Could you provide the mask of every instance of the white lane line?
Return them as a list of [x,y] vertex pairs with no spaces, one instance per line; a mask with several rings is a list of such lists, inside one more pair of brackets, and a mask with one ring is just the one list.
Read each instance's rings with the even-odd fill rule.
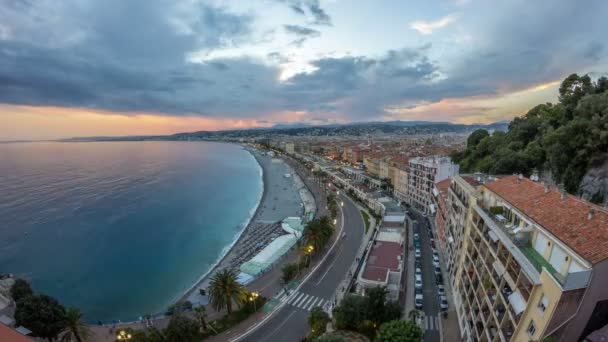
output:
[[275,334],[288,322],[291,317],[296,311],[292,311],[280,325],[274,330],[272,332],[269,336],[268,334],[268,340],[273,341],[273,340],[269,338],[271,337]]
[[302,302],[306,300],[309,296],[308,294],[304,294],[306,295],[302,297],[301,300],[295,301],[291,304],[294,306],[297,306]]
[[[339,248],[339,251],[332,262],[328,267],[326,271],[322,276],[316,283],[316,285],[318,285],[320,284],[331,269],[335,263],[339,258],[340,255],[344,249],[344,247],[343,249],[344,244],[341,244]],[[338,237],[338,239],[341,239],[341,237]]]
[[321,300],[323,299],[316,297],[318,298],[316,298],[312,301],[311,301],[310,305],[306,308],[305,309],[309,311],[315,306],[316,306],[315,304]]
[[311,297],[306,300],[301,302],[298,306],[298,307],[303,309],[304,308],[308,305],[309,302],[315,298],[314,296],[309,296]]
[[434,322],[433,317],[428,317],[429,326],[429,330],[434,330]]
[[305,294],[303,293],[298,293],[294,294],[288,301],[288,304],[292,304],[293,303],[303,295]]
[[319,298],[313,305],[311,305],[310,309],[312,309],[314,307],[318,306],[322,306],[322,304],[324,300],[323,298]]

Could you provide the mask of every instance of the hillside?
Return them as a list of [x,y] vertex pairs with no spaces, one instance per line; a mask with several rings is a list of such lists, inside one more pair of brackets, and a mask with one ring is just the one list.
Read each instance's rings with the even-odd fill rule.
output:
[[608,172],[602,172],[608,159],[608,78],[602,77],[594,82],[587,76],[572,74],[563,81],[559,89],[559,102],[555,104],[548,103],[535,106],[523,116],[513,120],[506,132],[495,132],[491,135],[482,128],[472,133],[468,139],[466,149],[453,155],[453,159],[459,163],[462,172],[474,172],[478,171],[496,174],[522,173],[528,175],[536,168],[546,178],[563,187],[570,193],[580,195],[597,203],[601,203],[608,199]]

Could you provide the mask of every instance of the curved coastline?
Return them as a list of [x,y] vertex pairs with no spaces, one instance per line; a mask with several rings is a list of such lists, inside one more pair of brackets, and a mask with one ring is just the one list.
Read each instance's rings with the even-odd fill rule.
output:
[[257,215],[264,200],[267,195],[267,186],[268,182],[266,181],[267,173],[255,154],[255,153],[251,151],[251,148],[240,144],[236,144],[241,146],[241,148],[248,152],[250,156],[254,159],[258,167],[262,191],[260,193],[256,206],[250,209],[248,218],[242,223],[242,229],[235,234],[232,242],[224,247],[216,260],[208,270],[190,287],[185,291],[175,297],[166,305],[163,307],[167,307],[180,301],[187,299],[211,276],[213,272],[218,271],[221,264],[241,239],[243,235],[250,227],[254,219]]

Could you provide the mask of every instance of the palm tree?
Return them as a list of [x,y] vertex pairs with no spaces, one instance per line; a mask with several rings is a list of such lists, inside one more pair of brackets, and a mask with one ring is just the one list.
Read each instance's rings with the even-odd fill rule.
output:
[[206,320],[207,316],[206,309],[204,305],[200,305],[202,306],[197,307],[194,309],[195,315],[198,319],[201,325],[202,331],[206,331],[207,329],[207,324]]
[[320,220],[313,220],[308,223],[305,228],[303,234],[303,238],[307,245],[312,245],[314,248],[314,252],[319,252],[330,237],[332,232],[324,227]]
[[232,313],[232,303],[234,302],[239,306],[243,301],[243,295],[244,291],[242,286],[237,282],[237,275],[235,271],[225,269],[216,273],[212,278],[210,284],[210,289],[209,293],[211,304],[218,312],[225,307],[229,315]]
[[82,342],[87,340],[92,334],[90,329],[82,320],[82,314],[78,309],[74,308],[69,308],[66,313],[65,319],[65,323],[66,327],[61,338],[61,341],[68,342],[75,340],[78,342]]

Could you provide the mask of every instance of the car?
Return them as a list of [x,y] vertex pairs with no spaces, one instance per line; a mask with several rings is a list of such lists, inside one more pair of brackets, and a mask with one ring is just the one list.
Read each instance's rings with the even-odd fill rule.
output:
[[419,259],[416,259],[415,262],[415,267],[418,268],[422,268],[421,263]]
[[420,249],[417,248],[415,251],[415,256],[416,258],[420,258],[421,257],[421,253]]
[[432,248],[435,248],[435,243],[434,239],[431,238],[430,240],[430,244]]
[[420,242],[419,240],[415,240],[414,242],[414,246],[417,248],[420,248]]
[[448,309],[448,304],[446,296],[440,296],[439,298],[440,310],[443,311],[447,311]]
[[415,306],[417,309],[421,309],[423,306],[423,295],[421,294],[416,294],[415,297]]
[[418,233],[414,233],[414,241],[418,241],[419,239],[419,234]]
[[415,288],[415,294],[421,294],[423,293],[423,289],[421,288]]
[[439,262],[433,261],[433,267],[438,268],[436,267],[440,267],[440,266]]
[[435,267],[434,269],[435,275],[441,275],[441,271],[440,267],[436,266]]
[[436,285],[443,285],[443,279],[441,274],[436,274]]
[[416,274],[421,274],[422,272],[421,273],[421,268],[417,267],[416,266],[415,273]]
[[422,280],[422,276],[420,275],[415,275],[415,288],[419,288],[422,289],[423,285]]
[[437,287],[437,291],[439,296],[445,296],[445,287],[442,285],[438,285]]

